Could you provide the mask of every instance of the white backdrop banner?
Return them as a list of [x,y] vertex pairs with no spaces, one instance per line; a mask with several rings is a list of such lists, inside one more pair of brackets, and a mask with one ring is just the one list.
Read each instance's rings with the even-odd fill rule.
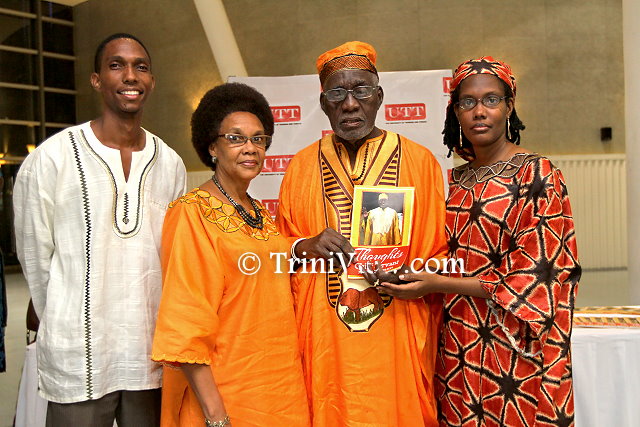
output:
[[[329,121],[320,108],[319,98],[321,90],[317,74],[285,77],[231,77],[228,81],[245,83],[255,88],[265,96],[271,106],[275,121],[275,130],[273,142],[268,152],[261,175],[252,181],[249,191],[252,196],[261,200],[274,216],[276,211],[280,184],[289,162],[295,153],[332,131]],[[398,133],[427,147],[435,156],[441,165],[446,184],[446,171],[452,167],[452,158],[446,159],[447,149],[443,144],[441,132],[444,124],[446,106],[449,98],[449,85],[452,73],[449,69],[429,71],[386,72],[379,73],[380,83],[384,91],[384,102],[377,115],[376,124],[379,128]]]

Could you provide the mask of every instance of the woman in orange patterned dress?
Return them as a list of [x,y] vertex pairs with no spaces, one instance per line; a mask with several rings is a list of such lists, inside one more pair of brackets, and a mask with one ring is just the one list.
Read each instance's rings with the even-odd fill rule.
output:
[[165,364],[162,403],[162,426],[237,426],[288,425],[305,426],[309,424],[308,406],[297,342],[292,297],[287,269],[275,264],[284,256],[271,257],[272,253],[289,253],[291,242],[278,233],[267,210],[247,193],[249,182],[259,174],[274,131],[274,120],[266,99],[254,89],[240,83],[229,83],[214,88],[203,97],[192,118],[192,141],[201,161],[215,172],[211,179],[172,203],[165,218],[162,246],[163,290],[151,358]]
[[444,133],[445,145],[469,162],[452,170],[447,205],[446,228],[450,259],[464,260],[464,271],[444,276],[424,272],[399,276],[410,283],[399,284],[383,283],[379,288],[382,292],[402,298],[414,298],[434,292],[444,293],[444,318],[436,366],[436,396],[439,401],[439,418],[441,425],[470,426],[565,426],[573,424],[574,415],[570,347],[573,309],[581,270],[577,260],[574,226],[566,187],[561,173],[548,159],[519,147],[520,130],[525,129],[515,111],[516,81],[509,66],[489,56],[463,62],[454,73]]

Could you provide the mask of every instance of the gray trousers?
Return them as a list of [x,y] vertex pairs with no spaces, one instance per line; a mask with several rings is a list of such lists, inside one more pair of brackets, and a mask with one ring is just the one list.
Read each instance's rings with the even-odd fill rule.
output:
[[116,391],[108,394],[98,399],[64,404],[48,401],[46,427],[113,427],[114,421],[117,421],[118,427],[158,427],[160,423],[161,388],[149,390],[137,391]]

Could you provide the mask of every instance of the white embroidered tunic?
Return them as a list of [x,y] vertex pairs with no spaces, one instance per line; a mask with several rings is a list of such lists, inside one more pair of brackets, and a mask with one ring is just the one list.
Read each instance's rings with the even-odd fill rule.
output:
[[161,268],[159,254],[163,221],[168,204],[185,192],[186,172],[181,158],[160,139],[147,131],[144,150],[133,152],[129,177],[125,180],[119,150],[106,147],[97,139],[88,122],[65,130],[48,139],[26,158],[18,173],[14,189],[15,226],[18,255],[31,292],[35,309],[41,321],[38,336],[38,368],[40,393],[46,400],[67,403],[99,398],[115,390],[143,390],[161,387],[161,369],[150,358],[156,315],[161,293]]

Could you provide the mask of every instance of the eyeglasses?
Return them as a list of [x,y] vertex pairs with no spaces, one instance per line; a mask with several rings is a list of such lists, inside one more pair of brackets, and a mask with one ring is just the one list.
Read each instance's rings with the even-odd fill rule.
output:
[[323,93],[327,100],[333,102],[340,102],[346,99],[346,98],[350,92],[354,98],[359,100],[364,99],[370,98],[379,86],[358,86],[352,89],[337,88],[328,90]]
[[269,147],[272,140],[272,136],[266,135],[257,135],[249,137],[242,135],[229,133],[217,135],[216,137],[221,137],[226,139],[232,147],[238,147],[242,146],[248,142],[246,141],[250,141],[254,146],[265,149]]
[[483,105],[488,108],[497,108],[501,101],[509,97],[507,96],[500,97],[496,95],[487,95],[481,99],[477,99],[469,97],[464,98],[460,99],[457,103],[460,109],[465,110],[470,110],[476,107],[479,100]]

